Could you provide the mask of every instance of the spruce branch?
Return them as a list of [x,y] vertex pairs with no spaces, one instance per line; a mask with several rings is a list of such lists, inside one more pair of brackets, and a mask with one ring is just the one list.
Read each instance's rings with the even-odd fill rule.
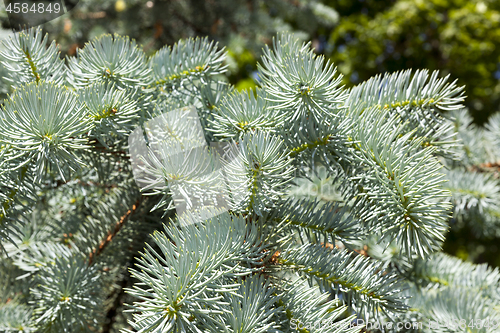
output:
[[495,161],[497,162],[489,162],[481,163],[472,167],[472,171],[479,172],[485,172],[498,171],[499,168],[500,170],[500,161]]
[[64,168],[75,170],[83,163],[73,151],[87,148],[85,139],[81,136],[90,129],[90,124],[86,120],[82,109],[79,105],[76,94],[67,89],[49,82],[43,82],[37,83],[30,83],[20,87],[11,95],[2,108],[3,112],[0,118],[0,142],[11,146],[24,161],[33,161],[35,166],[35,179],[38,183],[44,176],[47,170],[56,170],[64,181],[68,175]]
[[310,332],[321,333],[350,333],[359,332],[362,327],[356,327],[346,328],[356,316],[352,315],[342,319],[342,315],[347,309],[347,305],[341,305],[339,301],[329,299],[329,293],[322,292],[316,287],[311,287],[306,279],[296,275],[293,280],[291,279],[285,283],[280,300],[278,304],[283,307],[287,321],[284,326],[292,331],[295,330],[302,333]]
[[283,116],[272,111],[265,98],[265,94],[259,89],[257,89],[254,96],[254,91],[235,93],[230,94],[222,101],[221,106],[217,108],[213,118],[210,122],[210,130],[214,132],[216,137],[238,140],[246,133],[260,131],[273,133],[277,131],[277,127],[283,126],[282,121]]
[[35,332],[36,330],[31,319],[32,313],[32,309],[24,304],[20,304],[14,301],[11,301],[3,305],[0,305],[0,332]]
[[[467,289],[446,287],[441,289],[436,292],[429,291],[424,297],[419,297],[420,301],[413,306],[423,314],[425,329],[431,332],[448,333],[460,331],[466,331],[482,333],[497,332],[500,321],[500,315],[491,302],[483,298],[481,294]],[[419,295],[415,292],[415,296]]]
[[329,61],[325,62],[324,57],[315,55],[311,48],[309,43],[300,45],[291,35],[284,34],[273,40],[273,50],[265,46],[261,64],[258,65],[263,88],[268,95],[266,99],[274,103],[274,108],[284,113],[285,121],[290,122],[299,121],[304,124],[308,119],[320,124],[324,118],[333,118],[336,114],[336,108],[348,97],[340,85],[342,75],[335,77],[336,69]]
[[488,122],[485,124],[484,129],[485,139],[492,143],[492,147],[486,146],[487,151],[489,156],[489,162],[497,162],[500,158],[500,115],[497,113],[488,118]]
[[389,316],[395,313],[405,311],[407,308],[403,301],[404,297],[400,294],[403,289],[402,281],[393,273],[379,271],[377,263],[361,255],[356,255],[348,251],[342,251],[317,244],[306,244],[299,246],[291,246],[282,252],[277,260],[279,264],[287,266],[317,280],[321,287],[332,292],[347,305],[366,318],[372,316],[377,317],[380,311]]
[[153,55],[150,60],[154,84],[160,86],[171,84],[187,78],[201,78],[224,73],[227,67],[222,64],[225,58],[224,49],[217,50],[217,44],[213,42],[209,42],[207,38],[188,38],[190,39],[178,41],[173,47],[165,46]]
[[451,199],[454,206],[454,211],[455,215],[466,214],[466,210],[477,209],[481,214],[485,210],[490,209],[495,210],[499,210],[498,203],[500,196],[500,187],[495,179],[489,174],[469,172],[457,168],[445,172],[448,181],[445,186],[451,191],[452,197]]
[[[497,231],[500,214],[497,178],[486,169],[500,160],[500,117],[492,117],[485,128],[476,127],[461,105],[464,89],[436,72],[406,71],[375,77],[351,89],[344,88],[334,66],[291,35],[281,33],[265,51],[259,68],[261,87],[251,92],[238,92],[218,76],[226,71],[224,50],[206,39],[188,39],[162,49],[148,59],[141,48],[127,37],[104,35],[86,44],[65,66],[54,44],[47,46],[39,28],[16,34],[0,54],[0,64],[9,69],[8,78],[15,88],[3,105],[0,120],[0,238],[4,253],[0,254],[0,331],[15,329],[40,332],[111,331],[121,311],[120,300],[124,292],[135,298],[128,311],[130,327],[122,332],[343,332],[354,333],[366,328],[349,325],[354,318],[386,322],[394,320],[498,319],[500,272],[485,265],[475,265],[438,253],[447,230],[452,204],[455,208],[454,229],[467,222],[480,232]],[[122,272],[133,265],[132,254],[173,207],[177,212],[161,232],[155,231],[126,278]],[[333,189],[333,195],[321,195],[320,191],[290,191],[294,176]],[[136,185],[152,199],[144,204]],[[106,326],[102,320],[106,311],[111,321]],[[425,326],[424,332],[444,331]],[[166,212],[152,212],[159,207],[167,207]],[[67,81],[73,89],[61,86]]]
[[85,88],[88,85],[96,82],[103,83],[114,83],[117,87],[124,88],[128,88],[134,90],[139,88],[148,86],[151,80],[151,70],[147,64],[147,60],[143,50],[138,47],[135,42],[127,37],[106,34],[87,43],[83,49],[78,49],[76,58],[68,58],[69,67],[71,74],[69,78],[70,83],[77,89]]
[[[78,216],[79,222],[72,230],[73,235],[72,240],[72,244],[83,256],[88,258],[92,257],[92,262],[96,261],[96,255],[106,249],[116,237],[115,231],[118,233],[129,223],[131,214],[136,212],[141,205],[137,205],[138,199],[142,204],[142,199],[139,194],[131,179],[127,177],[121,180],[117,179],[117,186],[108,188],[98,187],[87,188],[79,186],[80,190],[84,193],[90,191],[93,196],[88,195],[81,204],[85,204],[89,209],[86,214],[82,216]],[[135,204],[136,209],[132,210]]]
[[275,295],[275,288],[270,285],[270,281],[266,281],[262,275],[253,275],[242,281],[238,281],[241,285],[235,293],[228,293],[224,294],[224,301],[228,304],[227,310],[222,313],[221,318],[224,325],[221,325],[221,331],[226,332],[256,333],[273,332],[275,333],[282,332],[275,321],[276,314],[281,310],[276,305],[279,299]]
[[[364,238],[360,221],[349,214],[349,206],[340,207],[338,203],[328,203],[321,206],[319,201],[311,201],[306,199],[300,200],[288,199],[276,209],[272,213],[268,220],[275,220],[278,224],[283,221],[291,226],[296,227],[299,231],[306,230],[311,232],[319,238],[327,239],[329,242],[336,243],[335,240],[340,241],[344,244]],[[356,206],[355,202],[352,206]]]
[[401,122],[406,127],[405,131],[415,131],[413,136],[423,138],[422,146],[435,146],[439,150],[435,153],[455,158],[453,151],[458,142],[450,121],[443,116],[442,111],[456,111],[464,106],[460,104],[464,99],[464,86],[458,87],[455,82],[449,83],[449,75],[443,78],[439,78],[439,71],[434,71],[429,77],[428,70],[418,70],[413,73],[410,69],[382,76],[378,75],[359,85],[350,90],[346,105],[349,113],[361,113],[370,108],[376,108],[392,114],[397,114]]
[[36,286],[32,289],[35,320],[35,324],[44,332],[68,332],[75,329],[85,332],[92,332],[99,323],[99,319],[96,315],[102,304],[98,293],[99,285],[99,275],[94,267],[88,267],[81,258],[64,258],[55,260],[53,264],[46,267],[38,276]]
[[465,288],[473,290],[485,297],[498,300],[498,296],[500,291],[500,273],[498,268],[492,268],[485,264],[475,264],[469,263],[442,253],[435,253],[428,261],[418,260],[415,264],[412,274],[417,283],[423,286],[437,284],[442,286],[446,286],[458,288]]
[[[22,185],[26,180],[26,175],[29,167],[25,165],[20,169],[17,177],[13,177],[12,173],[0,175],[2,182],[5,186],[1,186],[0,199],[2,203],[0,207],[0,250],[4,251],[5,250],[3,242],[5,240],[13,243],[14,241],[13,237],[20,237],[21,233],[15,219],[11,218],[11,212],[16,202],[19,202],[21,196],[25,196],[32,191],[28,191],[23,195],[19,195],[22,191],[24,187]],[[7,195],[3,192],[9,193]]]
[[449,111],[461,109],[463,106],[459,103],[464,100],[464,86],[457,87],[456,80],[451,83],[448,82],[450,75],[443,78],[438,78],[439,72],[435,70],[429,77],[428,70],[418,70],[413,73],[411,69],[390,74],[378,75],[355,87],[349,92],[349,96],[346,102],[346,106],[351,110],[362,110],[374,107],[381,109],[404,110],[408,113],[412,110],[417,113],[419,109],[432,108]]
[[457,135],[457,138],[461,143],[460,147],[455,148],[457,156],[458,165],[465,167],[472,167],[475,165],[494,161],[498,159],[497,145],[495,143],[494,132],[486,129],[488,125],[483,128],[475,125],[471,117],[464,108],[460,110],[451,111],[453,128]]
[[341,111],[336,118],[321,124],[316,124],[313,122],[306,122],[305,124],[295,123],[290,130],[283,128],[280,133],[283,137],[286,145],[290,152],[290,157],[293,157],[294,165],[299,168],[299,171],[304,168],[314,169],[315,163],[319,163],[325,166],[330,172],[335,174],[339,171],[344,174],[356,163],[350,150],[353,143],[352,133],[354,122]]
[[414,254],[424,257],[439,248],[440,244],[444,239],[444,233],[447,229],[446,221],[449,216],[450,205],[443,201],[450,194],[443,188],[444,174],[439,173],[442,167],[438,160],[433,156],[434,148],[428,147],[421,149],[422,138],[411,139],[412,132],[404,134],[404,127],[398,124],[396,116],[388,116],[374,108],[364,112],[363,117],[357,118],[353,139],[360,142],[352,144],[357,160],[367,167],[366,172],[359,175],[353,175],[351,179],[359,182],[363,190],[362,195],[367,197],[374,208],[373,217],[365,216],[368,220],[373,219],[369,224],[371,230],[382,233],[389,241],[396,240],[406,255],[410,256]]
[[245,228],[245,219],[225,213],[197,225],[190,223],[181,223],[185,228],[165,227],[166,234],[157,232],[152,236],[161,253],[159,253],[148,244],[137,265],[140,270],[131,269],[132,276],[141,281],[131,289],[127,289],[128,293],[142,300],[134,303],[130,311],[134,312],[132,326],[143,332],[177,330],[185,328],[198,332],[203,327],[210,328],[215,320],[209,316],[224,313],[222,306],[227,303],[223,301],[222,293],[235,292],[239,286],[226,278],[248,275],[257,270],[266,254],[263,251],[265,246],[258,246],[260,242],[257,227]]
[[41,237],[38,235],[31,235],[27,240],[25,236],[21,241],[16,242],[17,248],[13,249],[12,246],[8,248],[9,255],[13,257],[13,264],[23,270],[24,274],[17,277],[21,279],[30,277],[49,266],[56,260],[59,258],[71,258],[74,254],[75,251],[71,250],[66,244],[55,242],[47,237]]
[[290,155],[293,157],[297,155],[306,150],[313,150],[321,146],[326,145],[330,142],[331,135],[327,135],[311,143],[305,143],[297,147],[291,149]]
[[139,117],[139,106],[133,95],[124,90],[118,90],[113,84],[96,83],[84,89],[80,95],[80,99],[88,116],[93,123],[93,127],[89,134],[89,140],[96,139],[106,148],[109,149],[109,144],[113,144],[115,140],[119,139],[123,140],[133,130]]
[[234,158],[228,162],[222,162],[232,194],[232,198],[231,206],[234,211],[255,211],[259,216],[271,209],[275,204],[286,192],[290,185],[293,169],[288,154],[284,148],[283,142],[279,137],[263,132],[255,132],[257,133],[246,134],[239,140],[238,145],[239,150]]

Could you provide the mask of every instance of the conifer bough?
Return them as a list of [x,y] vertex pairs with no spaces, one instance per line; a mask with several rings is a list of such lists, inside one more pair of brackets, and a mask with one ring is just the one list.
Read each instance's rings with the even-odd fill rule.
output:
[[[259,66],[260,88],[240,93],[223,80],[225,52],[207,39],[188,39],[163,48],[150,58],[128,37],[104,35],[89,42],[64,64],[54,44],[49,45],[39,29],[19,32],[5,43],[0,62],[8,71],[11,92],[3,104],[0,119],[0,332],[341,332],[382,331],[374,323],[412,322],[412,331],[437,332],[432,320],[442,324],[438,331],[453,332],[448,321],[467,322],[466,332],[497,332],[500,321],[499,270],[462,261],[439,252],[451,223],[475,223],[478,235],[499,230],[499,184],[484,168],[498,160],[500,118],[494,116],[485,129],[475,128],[462,107],[464,88],[435,72],[409,70],[375,77],[351,89],[344,88],[333,64],[313,52],[309,43],[302,43],[289,34],[278,35],[271,46],[266,46]],[[303,185],[321,184],[306,194]],[[336,195],[322,196],[325,187]]]

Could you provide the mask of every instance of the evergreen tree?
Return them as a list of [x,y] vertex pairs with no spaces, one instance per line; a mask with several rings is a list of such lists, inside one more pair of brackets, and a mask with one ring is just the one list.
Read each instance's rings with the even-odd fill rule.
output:
[[226,69],[224,51],[206,39],[189,39],[164,47],[149,58],[129,37],[104,35],[89,42],[65,63],[54,44],[49,45],[38,29],[18,33],[5,44],[0,61],[8,70],[6,79],[11,85],[0,116],[1,213],[0,332],[347,332],[376,331],[443,332],[499,332],[500,273],[497,269],[465,262],[440,252],[450,223],[471,223],[479,233],[498,233],[498,183],[488,169],[498,157],[500,118],[494,116],[485,130],[474,127],[462,106],[463,88],[436,73],[406,71],[377,76],[353,88],[345,90],[334,65],[288,34],[279,35],[265,51],[259,66],[260,88],[239,93],[220,78]]

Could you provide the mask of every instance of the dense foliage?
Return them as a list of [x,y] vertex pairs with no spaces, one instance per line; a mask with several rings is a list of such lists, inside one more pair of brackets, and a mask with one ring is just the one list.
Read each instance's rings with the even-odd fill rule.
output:
[[496,1],[434,0],[418,1],[397,0],[399,1],[355,1],[351,2],[337,1],[326,2],[339,11],[340,19],[330,37],[331,47],[331,59],[338,64],[341,72],[346,74],[355,85],[378,73],[388,71],[390,72],[406,68],[440,70],[445,74],[451,73],[463,84],[467,85],[467,105],[478,123],[485,123],[488,117],[499,109],[500,99],[500,51],[497,46],[500,42],[500,4]]
[[473,225],[477,234],[499,233],[499,185],[487,170],[488,163],[500,157],[500,117],[491,118],[486,130],[474,127],[463,109],[464,87],[435,72],[411,70],[376,76],[351,89],[346,89],[334,65],[289,34],[279,34],[258,63],[260,88],[240,93],[220,78],[226,70],[225,52],[207,39],[186,39],[148,56],[128,37],[104,35],[92,40],[65,61],[38,29],[20,32],[4,43],[0,63],[9,70],[4,79],[12,85],[0,118],[0,247],[0,331],[75,332],[296,332],[345,332],[378,331],[374,324],[385,324],[385,331],[401,331],[395,322],[410,324],[408,331],[447,331],[498,332],[500,277],[498,269],[468,263],[440,252],[451,222]]

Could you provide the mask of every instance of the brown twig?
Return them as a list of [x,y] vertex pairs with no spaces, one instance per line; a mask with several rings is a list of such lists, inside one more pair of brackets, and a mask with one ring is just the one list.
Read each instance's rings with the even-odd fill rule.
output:
[[142,201],[142,195],[132,206],[132,208],[127,211],[120,219],[116,224],[114,230],[109,232],[105,239],[102,240],[98,247],[93,250],[89,255],[88,266],[91,266],[95,258],[96,257],[101,254],[106,247],[112,240],[114,236],[118,233],[126,222],[134,213],[140,205]]
[[472,168],[472,170],[477,172],[492,171],[500,171],[500,161],[495,161],[497,162],[489,162],[476,165],[475,164]]

